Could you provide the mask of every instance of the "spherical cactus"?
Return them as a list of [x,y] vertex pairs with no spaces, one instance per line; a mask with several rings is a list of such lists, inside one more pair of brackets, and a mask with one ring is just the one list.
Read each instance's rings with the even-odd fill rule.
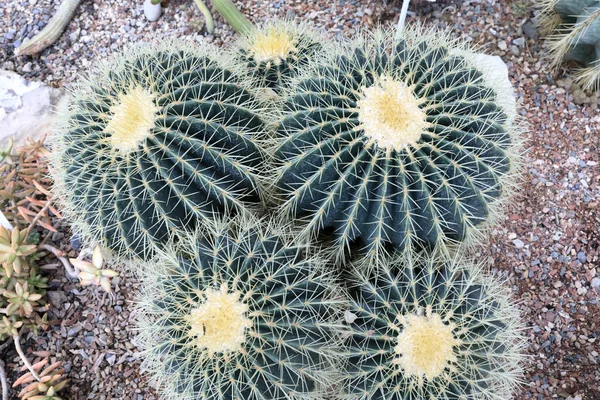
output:
[[248,74],[258,87],[269,88],[277,91],[289,84],[289,80],[294,77],[307,66],[312,58],[324,51],[326,47],[326,41],[320,33],[306,23],[298,23],[294,21],[280,20],[265,24],[263,27],[248,32],[236,42],[234,51],[239,55],[240,62],[245,65]]
[[568,62],[572,62],[579,65],[575,77],[585,90],[600,90],[600,29],[600,3],[596,0],[541,0],[538,4],[541,11],[538,21],[541,33],[549,36],[550,50],[553,66],[556,68]]
[[386,265],[373,274],[355,273],[352,278],[353,283],[348,342],[349,367],[345,398],[357,400],[486,399],[508,399],[521,381],[524,341],[521,335],[522,326],[518,311],[505,290],[494,278],[481,275],[477,267],[464,260],[440,261],[431,256],[411,259],[397,257],[386,260]]
[[339,355],[341,318],[347,299],[334,287],[331,275],[322,269],[323,261],[306,247],[292,244],[288,233],[272,227],[262,229],[259,221],[247,220],[231,231],[222,226],[204,240],[192,235],[183,240],[179,249],[171,249],[146,267],[139,312],[139,336],[137,341],[143,349],[143,365],[157,382],[162,399],[240,400],[245,399],[323,399],[323,393],[337,376]]
[[244,80],[227,61],[218,56],[219,50],[210,46],[183,42],[167,41],[159,45],[138,45],[102,64],[72,91],[68,108],[64,113],[61,124],[50,140],[53,146],[53,174],[59,199],[76,230],[91,241],[99,241],[119,255],[149,257],[155,244],[165,242],[172,231],[211,221],[214,216],[246,212],[261,201],[260,185],[256,175],[265,159],[258,143],[265,131],[260,104],[243,84]]
[[340,258],[354,242],[363,246],[363,250],[376,256],[389,247],[399,250],[436,247],[458,241],[472,242],[480,236],[481,224],[493,220],[515,181],[520,128],[510,82],[498,80],[465,45],[454,41],[439,32],[408,28],[401,39],[390,44],[391,32],[378,32],[372,37],[360,40],[319,62],[296,80],[286,94],[285,111],[277,129],[281,142],[275,155],[280,165],[275,185],[283,200],[281,214],[305,221],[303,233],[328,238]]

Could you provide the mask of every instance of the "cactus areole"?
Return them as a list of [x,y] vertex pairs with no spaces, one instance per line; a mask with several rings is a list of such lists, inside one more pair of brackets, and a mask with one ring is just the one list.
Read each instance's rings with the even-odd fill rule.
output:
[[493,81],[474,65],[469,52],[440,33],[407,29],[404,38],[393,41],[380,31],[374,38],[365,38],[319,61],[298,78],[286,92],[285,111],[279,122],[278,131],[281,142],[276,153],[280,166],[276,184],[283,198],[281,212],[304,222],[304,233],[311,236],[325,234],[340,256],[356,242],[366,252],[376,256],[383,249],[432,248],[454,242],[471,241],[479,236],[479,225],[497,217],[497,208],[509,191],[519,133],[514,121],[515,111],[499,94],[506,83]]

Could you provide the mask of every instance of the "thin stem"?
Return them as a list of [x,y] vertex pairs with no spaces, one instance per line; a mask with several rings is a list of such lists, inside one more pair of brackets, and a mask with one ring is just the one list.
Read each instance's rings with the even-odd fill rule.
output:
[[33,219],[30,224],[26,230],[28,234],[28,236],[31,230],[37,222],[47,211],[51,205],[51,203],[50,199],[45,200],[47,201],[43,208],[41,209]]
[[405,23],[408,11],[408,5],[409,7],[410,0],[404,0],[402,6],[401,12],[398,23],[396,37],[398,39],[400,38],[404,29],[405,25]]
[[34,378],[38,381],[40,381],[40,378],[36,371],[33,368],[33,367],[25,355],[21,347],[20,343],[20,339],[18,335],[14,336],[13,336],[15,347],[19,355],[23,362]]
[[202,0],[194,0],[195,3],[205,18],[206,28],[209,33],[212,34],[214,33],[214,21],[212,15],[210,11],[206,5]]
[[55,255],[61,262],[67,271],[70,277],[75,278],[79,277],[78,276],[77,274],[66,257],[64,257],[62,252],[56,248],[48,244],[43,244],[39,246],[38,245],[38,249],[41,249],[49,251]]
[[0,380],[2,388],[2,400],[8,400],[8,392],[9,390],[7,382],[6,377],[5,369],[4,368],[5,364],[3,360],[0,360]]
[[251,32],[255,29],[253,24],[249,21],[247,17],[239,11],[235,5],[232,0],[212,0],[213,7],[219,12],[234,30],[240,34],[247,34]]

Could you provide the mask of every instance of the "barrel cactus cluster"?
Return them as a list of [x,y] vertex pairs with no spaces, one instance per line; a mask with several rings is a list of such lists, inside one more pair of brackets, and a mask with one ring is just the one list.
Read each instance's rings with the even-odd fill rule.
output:
[[53,151],[52,172],[64,214],[87,245],[100,243],[141,278],[136,320],[142,364],[164,399],[244,400],[273,399],[495,399],[508,397],[520,383],[523,340],[519,315],[502,285],[469,259],[471,244],[484,242],[486,227],[494,224],[518,180],[522,127],[511,91],[469,47],[442,32],[408,27],[400,35],[382,30],[333,44],[306,25],[284,20],[249,30],[233,47],[221,50],[203,43],[181,42],[136,46],[106,62],[75,87],[52,140]]
[[555,68],[571,63],[575,65],[575,80],[586,90],[597,91],[600,87],[600,3],[596,0],[541,0],[538,4],[540,11],[538,22],[541,33],[549,38],[550,57]]

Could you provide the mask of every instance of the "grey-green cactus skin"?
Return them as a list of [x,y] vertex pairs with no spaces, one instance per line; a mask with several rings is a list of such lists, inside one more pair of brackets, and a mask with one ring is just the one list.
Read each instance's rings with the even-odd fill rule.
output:
[[[511,398],[522,383],[522,369],[526,344],[519,312],[509,294],[498,279],[481,273],[481,266],[461,258],[450,260],[429,255],[409,258],[396,255],[387,258],[377,270],[367,273],[360,267],[355,269],[349,280],[352,302],[350,308],[352,320],[349,324],[347,345],[348,367],[343,398],[357,400],[415,400],[430,399],[447,400]],[[451,326],[455,342],[452,350],[453,360],[449,361],[440,374],[434,377],[411,375],[396,361],[401,354],[396,351],[400,338],[400,333],[411,328],[399,322],[406,316],[439,317],[445,327]],[[440,347],[431,357],[444,350]]]
[[583,85],[584,89],[597,90],[600,86],[600,2],[596,0],[543,0],[538,3],[541,12],[538,22],[543,34],[548,35],[550,42],[550,51],[553,63],[555,67],[571,62],[578,64],[579,68],[576,72],[576,79]]
[[[231,65],[217,56],[218,50],[210,46],[200,46],[196,49],[188,42],[168,41],[160,45],[145,45],[135,47],[105,63],[72,91],[68,108],[63,114],[61,124],[50,140],[53,147],[53,177],[66,215],[76,230],[89,240],[100,242],[120,256],[150,258],[155,246],[164,243],[173,233],[182,229],[192,229],[199,224],[210,223],[214,217],[247,212],[261,202],[260,186],[256,174],[265,159],[258,142],[266,130],[260,115],[261,106]],[[124,152],[118,151],[119,143],[113,144],[107,126],[116,118],[112,110],[119,101],[119,97],[130,92],[132,88],[141,88],[154,96],[151,106],[156,108],[154,123],[148,134],[136,147]]]
[[[379,254],[382,250],[429,249],[455,242],[476,242],[481,225],[496,218],[498,206],[504,202],[515,179],[519,130],[514,122],[516,110],[501,106],[496,85],[487,82],[483,73],[466,60],[466,51],[440,34],[407,30],[409,35],[391,44],[387,38],[391,33],[379,33],[320,61],[293,83],[286,93],[284,112],[276,130],[281,142],[275,156],[280,165],[275,185],[282,199],[281,213],[304,222],[303,232],[311,236],[324,236],[340,256],[355,244],[368,254]],[[423,131],[417,143],[399,151],[387,149],[371,144],[361,128],[357,103],[365,87],[370,87],[382,74],[404,81],[421,101],[420,108],[425,114],[429,127]]]
[[[250,219],[245,222],[234,221],[235,227],[230,229],[224,224],[211,233],[184,238],[180,247],[168,250],[144,269],[141,301],[138,342],[143,349],[143,365],[157,382],[163,399],[194,399],[217,400],[262,399],[284,400],[291,399],[324,399],[324,392],[338,379],[339,366],[341,314],[347,305],[346,296],[337,289],[331,274],[324,269],[324,261],[308,247],[294,244],[288,231]],[[208,288],[218,288],[224,286],[237,293],[248,308],[246,314],[253,322],[246,328],[245,339],[238,351],[211,354],[195,345],[185,319],[194,306],[202,303],[201,293]]]

